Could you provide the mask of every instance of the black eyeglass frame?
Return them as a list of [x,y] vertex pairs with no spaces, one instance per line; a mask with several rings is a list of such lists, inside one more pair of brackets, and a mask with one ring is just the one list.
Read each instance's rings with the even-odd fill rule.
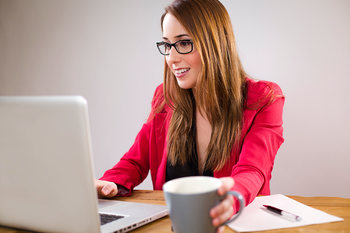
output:
[[[184,39],[186,40],[180,40],[173,43],[163,42],[165,41],[160,42],[156,42],[157,47],[160,53],[165,56],[170,55],[170,53],[163,53],[159,47],[160,46],[166,44],[170,46],[169,52],[173,46],[174,47],[176,51],[180,54],[187,54],[192,52],[193,50],[193,41],[189,39]],[[191,46],[191,50],[188,52],[183,53],[183,52],[178,51],[177,47],[176,46],[177,42],[178,43],[180,42],[190,42]]]

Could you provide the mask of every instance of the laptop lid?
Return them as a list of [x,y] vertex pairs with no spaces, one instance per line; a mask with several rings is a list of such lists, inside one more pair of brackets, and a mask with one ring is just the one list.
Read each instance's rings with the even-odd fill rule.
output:
[[[94,176],[92,160],[92,150],[87,105],[86,99],[79,96],[38,96],[36,97],[0,97],[0,225],[16,228],[45,232],[101,232],[98,208],[98,201],[94,183]],[[142,219],[134,219],[132,223],[125,223],[118,227],[116,222],[127,222],[125,219],[132,219],[132,213],[127,213],[124,220],[112,222],[101,227],[103,232],[113,232],[117,230],[124,232],[139,226],[137,223],[142,222]],[[100,200],[100,207],[110,213],[115,211],[114,207],[117,202]],[[161,208],[149,213],[146,218],[161,217],[167,214],[166,206],[160,206]],[[118,213],[121,208],[117,207]]]

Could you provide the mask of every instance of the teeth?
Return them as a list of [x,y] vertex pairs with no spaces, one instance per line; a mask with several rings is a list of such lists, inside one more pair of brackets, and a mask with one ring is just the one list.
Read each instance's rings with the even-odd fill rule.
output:
[[182,69],[180,70],[176,70],[175,73],[177,74],[181,74],[189,70],[190,69]]

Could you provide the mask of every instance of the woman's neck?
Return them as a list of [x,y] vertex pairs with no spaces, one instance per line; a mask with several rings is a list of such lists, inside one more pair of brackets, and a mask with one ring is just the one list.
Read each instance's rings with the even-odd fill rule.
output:
[[201,114],[197,108],[196,111],[196,144],[198,159],[198,164],[199,174],[202,176],[207,157],[207,150],[211,137],[212,128],[209,121],[208,120],[205,115]]

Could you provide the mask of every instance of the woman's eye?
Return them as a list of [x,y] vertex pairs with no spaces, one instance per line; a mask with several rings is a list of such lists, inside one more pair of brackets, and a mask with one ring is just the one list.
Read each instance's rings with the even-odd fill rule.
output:
[[170,44],[166,43],[164,43],[164,45],[165,49],[169,49],[170,51],[171,48]]
[[191,42],[190,44],[190,41],[181,41],[180,46],[184,47],[189,46],[190,46]]

